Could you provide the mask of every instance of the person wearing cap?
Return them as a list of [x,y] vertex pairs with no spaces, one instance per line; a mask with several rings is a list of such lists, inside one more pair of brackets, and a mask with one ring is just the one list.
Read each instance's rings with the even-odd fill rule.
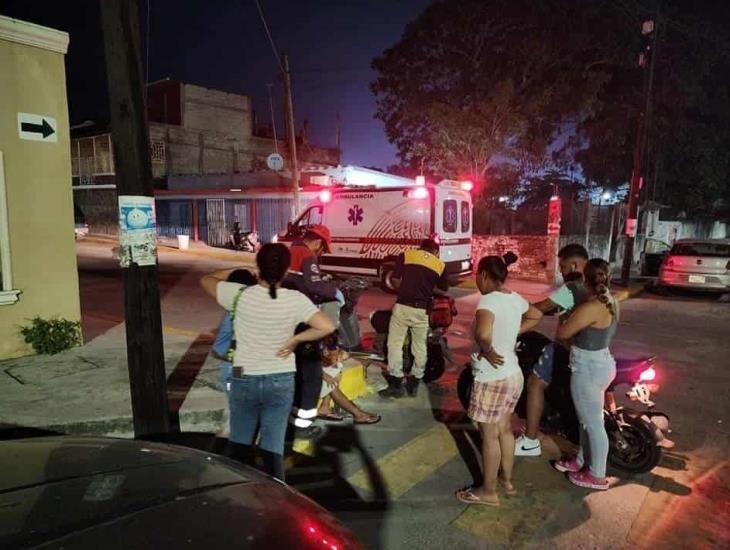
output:
[[[440,247],[433,239],[424,239],[419,248],[408,250],[397,258],[395,272],[400,278],[397,300],[392,312],[389,328],[387,344],[388,348],[388,373],[385,377],[388,384],[387,388],[378,393],[383,397],[401,398],[406,394],[415,397],[424,374],[427,361],[427,341],[429,325],[428,311],[434,294],[445,294],[449,287],[445,269],[445,264],[438,256]],[[406,378],[404,390],[403,347],[409,331],[411,336],[411,349],[414,359],[412,373]]]
[[[290,248],[291,260],[288,274],[284,282],[283,286],[303,293],[331,319],[335,327],[339,327],[339,307],[344,304],[344,297],[334,284],[323,276],[319,264],[319,256],[331,250],[330,230],[324,225],[314,225],[307,228],[302,238],[293,242]],[[295,437],[309,439],[317,437],[322,431],[312,424],[317,416],[318,403],[322,380],[322,342],[311,342],[300,345],[295,349],[297,368],[295,404],[291,420],[295,428]],[[297,330],[301,332],[305,327],[300,326]]]

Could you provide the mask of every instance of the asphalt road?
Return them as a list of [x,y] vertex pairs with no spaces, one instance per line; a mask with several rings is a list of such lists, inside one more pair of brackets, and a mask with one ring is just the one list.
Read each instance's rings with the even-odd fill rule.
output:
[[[455,397],[455,381],[470,346],[467,336],[476,301],[474,291],[456,290],[460,314],[448,340],[458,360],[438,382],[415,398],[389,402],[374,395],[361,399],[360,406],[383,415],[383,421],[375,426],[331,425],[317,458],[299,463],[290,474],[290,482],[342,518],[370,548],[478,548],[536,546],[543,548],[603,548],[648,547],[667,548],[726,547],[730,538],[730,482],[728,417],[730,337],[730,305],[698,296],[661,297],[649,295],[623,303],[621,321],[613,348],[616,356],[657,355],[660,389],[656,396],[657,408],[669,414],[676,446],[650,475],[615,477],[610,491],[593,495],[574,487],[549,466],[548,459],[558,457],[560,440],[544,439],[545,456],[517,460],[516,485],[520,493],[516,498],[504,499],[502,508],[466,507],[454,499],[453,491],[470,483],[479,466],[472,429]],[[221,311],[197,286],[201,273],[229,266],[229,262],[166,253],[161,255],[161,287],[164,325],[182,330],[208,332],[216,327]],[[108,248],[81,244],[79,264],[86,339],[93,338],[121,320],[122,299],[120,274]],[[363,298],[359,313],[364,320],[373,309],[388,307],[394,298],[372,289]],[[552,335],[555,320],[549,318],[540,329]]]

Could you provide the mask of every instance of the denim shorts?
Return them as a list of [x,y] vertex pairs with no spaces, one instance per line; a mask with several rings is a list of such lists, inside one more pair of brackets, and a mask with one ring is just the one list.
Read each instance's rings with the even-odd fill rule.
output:
[[546,345],[538,361],[533,368],[533,373],[543,382],[548,385],[551,383],[553,375],[553,371],[555,347],[558,344],[551,343]]

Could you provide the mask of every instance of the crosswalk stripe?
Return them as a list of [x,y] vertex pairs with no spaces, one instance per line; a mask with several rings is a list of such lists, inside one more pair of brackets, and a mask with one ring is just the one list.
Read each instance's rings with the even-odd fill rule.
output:
[[[453,438],[446,427],[442,423],[423,433],[377,460],[377,467],[390,498],[394,500],[399,498],[457,455],[458,451]],[[361,469],[348,477],[348,482],[355,487],[367,490],[372,490],[367,469]]]

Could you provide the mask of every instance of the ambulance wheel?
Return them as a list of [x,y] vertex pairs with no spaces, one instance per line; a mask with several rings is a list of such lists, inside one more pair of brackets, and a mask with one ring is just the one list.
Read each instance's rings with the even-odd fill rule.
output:
[[395,262],[382,262],[380,269],[380,274],[381,286],[384,291],[391,294],[396,294],[397,292],[395,272]]

